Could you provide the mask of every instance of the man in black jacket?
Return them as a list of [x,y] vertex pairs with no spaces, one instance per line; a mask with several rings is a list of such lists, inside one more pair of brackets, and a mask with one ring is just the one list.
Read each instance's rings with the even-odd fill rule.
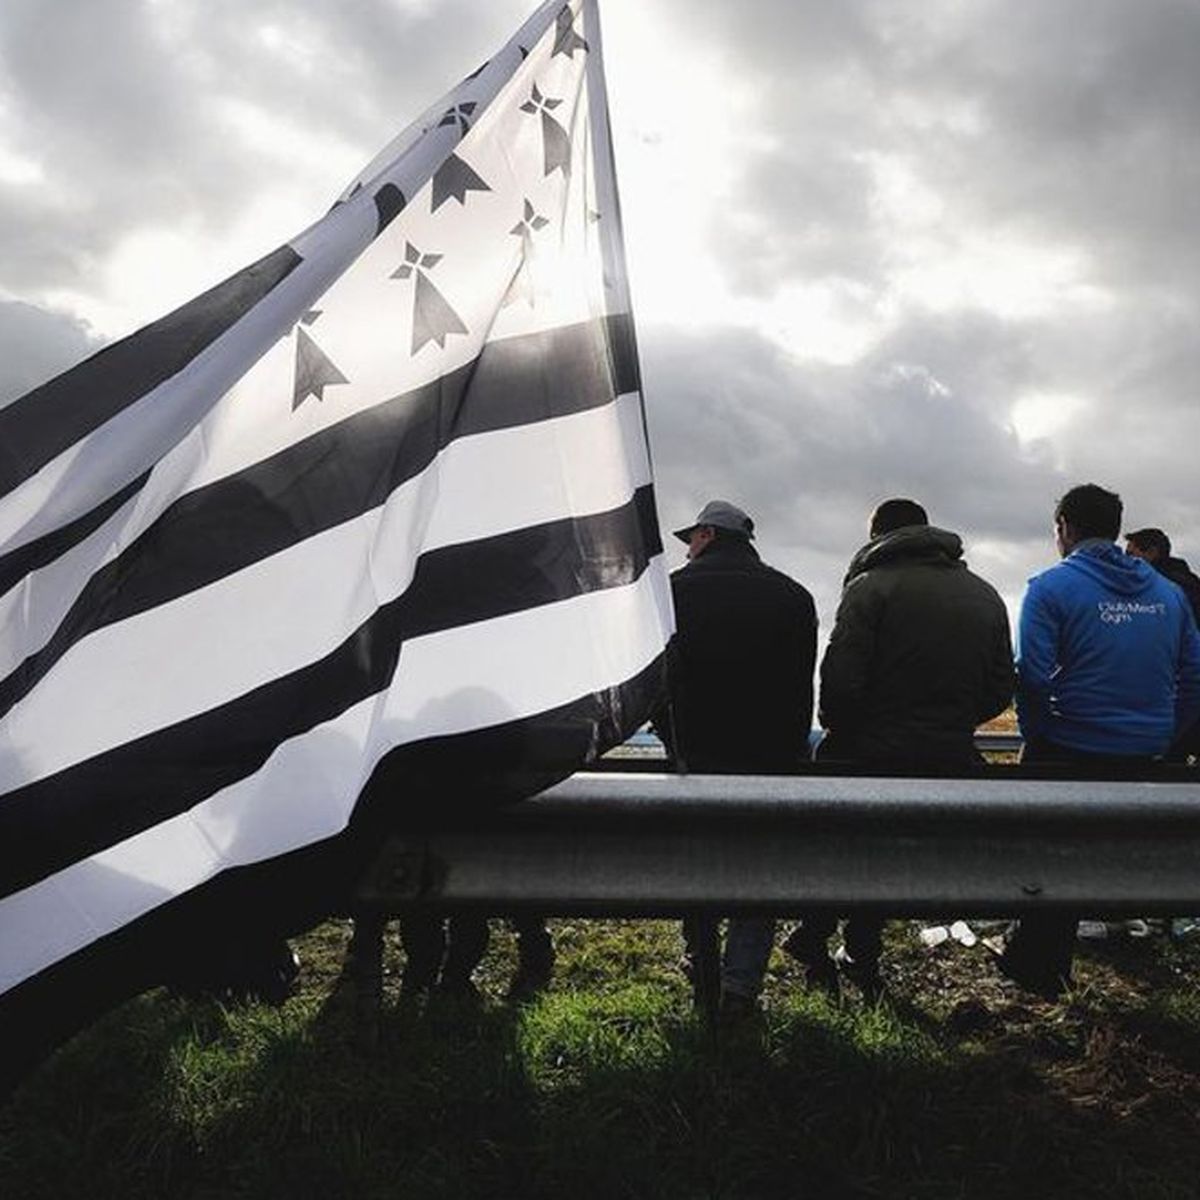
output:
[[[1151,527],[1125,534],[1126,553],[1145,560],[1160,574],[1181,588],[1189,603],[1198,626],[1200,626],[1200,578],[1191,570],[1187,561],[1172,554],[1172,545],[1169,537],[1163,530]],[[1200,759],[1200,720],[1178,737],[1169,757],[1176,760],[1191,762],[1194,766]]]
[[[719,773],[784,773],[796,771],[807,760],[812,715],[817,619],[812,595],[796,581],[763,563],[752,545],[755,524],[740,508],[726,501],[714,500],[705,505],[694,523],[674,533],[688,545],[688,563],[671,577],[677,629],[669,651],[670,710],[657,716],[655,724],[677,766],[686,771]],[[768,919],[732,919],[729,926],[723,966],[718,973],[718,918],[705,916],[685,920],[684,933],[695,997],[700,1008],[711,1012],[719,986],[722,1007],[731,1012],[753,1007],[773,941],[774,922]]]
[[[993,587],[967,569],[957,534],[930,526],[924,507],[908,499],[892,499],[881,504],[871,516],[868,541],[850,563],[833,631],[821,667],[820,720],[827,732],[817,758],[904,773],[944,772],[973,767],[981,761],[973,743],[977,726],[1002,712],[1011,700],[1015,678],[1007,610]],[[878,968],[883,920],[869,917],[849,920],[839,961],[843,972],[871,998],[882,993]],[[813,914],[788,938],[783,947],[807,966],[812,981],[829,986],[836,977],[825,946],[837,921],[831,914]]]
[[1146,528],[1125,535],[1127,553],[1150,563],[1158,572],[1181,588],[1189,602],[1196,620],[1200,625],[1200,579],[1190,568],[1186,560],[1172,556],[1172,546],[1169,538],[1162,529]]

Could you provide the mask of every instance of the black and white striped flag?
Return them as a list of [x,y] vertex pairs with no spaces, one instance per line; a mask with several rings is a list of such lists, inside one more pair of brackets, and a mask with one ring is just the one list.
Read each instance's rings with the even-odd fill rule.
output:
[[361,796],[398,815],[421,799],[463,800],[563,775],[628,734],[646,716],[672,620],[654,508],[623,255],[594,0],[550,0],[500,53],[438,102],[367,167],[325,217],[293,241],[177,311],[0,410],[0,995],[13,992],[228,873],[337,837],[351,823]]

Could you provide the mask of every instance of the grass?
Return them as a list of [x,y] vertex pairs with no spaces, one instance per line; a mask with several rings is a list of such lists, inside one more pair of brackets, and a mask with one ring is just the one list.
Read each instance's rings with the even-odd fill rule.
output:
[[876,1197],[917,1198],[1086,1197],[1191,1198],[1200,1192],[1200,944],[1151,939],[1081,949],[1076,992],[1058,1006],[1032,1000],[997,979],[982,948],[921,949],[908,922],[891,927],[884,969],[894,1001],[871,1009],[851,993],[838,1005],[804,989],[789,962],[775,955],[760,1022],[715,1038],[692,1015],[685,986],[677,973],[678,934],[670,922],[553,922],[560,960],[553,989],[523,1010],[500,1001],[513,961],[512,937],[500,925],[480,974],[483,1002],[406,1007],[396,997],[399,950],[389,941],[386,1005],[379,1046],[367,1054],[355,1049],[353,1004],[338,980],[348,930],[343,922],[325,924],[302,941],[303,987],[282,1009],[221,1007],[153,992],[122,1008],[63,1048],[0,1110],[0,1195],[9,1200],[81,1197],[570,1197]]

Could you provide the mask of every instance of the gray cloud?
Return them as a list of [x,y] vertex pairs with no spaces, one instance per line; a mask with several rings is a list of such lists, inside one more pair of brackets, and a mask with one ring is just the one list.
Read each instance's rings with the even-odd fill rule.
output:
[[[1200,105],[1200,10],[1193,4],[1164,0],[1130,6],[1117,0],[1071,0],[1049,5],[992,5],[970,38],[959,36],[939,54],[937,74],[948,97],[968,97],[984,115],[984,129],[970,144],[949,145],[940,166],[944,174],[974,181],[963,193],[982,219],[1016,220],[1089,245],[1097,273],[1117,284],[1136,281],[1153,290],[1174,282],[1192,290],[1197,278],[1196,222],[1200,212],[1200,138],[1193,118]],[[982,170],[989,153],[1000,169]]]
[[[873,154],[902,155],[951,206],[950,219],[999,233],[1021,231],[1082,252],[1097,282],[1154,293],[1195,290],[1200,275],[1200,133],[1193,118],[1200,107],[1200,8],[1180,0],[1061,0],[1055,4],[986,2],[965,7],[931,4],[900,22],[891,8],[868,0],[836,6],[768,0],[752,0],[735,8],[687,8],[722,43],[740,75],[761,74],[763,103],[755,127],[775,136],[749,179],[744,203],[772,233],[776,256],[795,269],[884,281],[878,257],[872,272],[871,182],[866,163]],[[794,55],[791,70],[778,60]]]
[[[720,45],[734,75],[758,82],[761,102],[751,120],[764,148],[752,158],[736,211],[713,234],[734,252],[739,287],[768,298],[789,278],[833,281],[854,289],[861,305],[881,307],[892,292],[895,254],[905,249],[880,208],[872,166],[883,156],[902,163],[945,204],[945,227],[995,242],[1015,237],[1075,255],[1095,298],[1006,325],[983,311],[936,316],[912,304],[896,313],[894,331],[840,379],[798,369],[773,380],[789,397],[754,399],[771,414],[788,403],[787,436],[806,444],[784,454],[788,466],[758,486],[768,512],[789,471],[792,497],[815,481],[811,500],[863,509],[881,489],[918,491],[954,520],[1014,547],[1044,536],[1045,514],[1057,490],[1086,477],[1118,487],[1143,522],[1173,525],[1183,541],[1200,544],[1193,447],[1200,444],[1200,354],[1194,332],[1200,312],[1200,71],[1200,7],[1182,0],[1061,0],[1053,4],[999,2],[898,6],[867,0],[832,6],[812,0],[750,0],[736,7],[669,2],[696,38]],[[1030,392],[1076,397],[1083,405],[1056,446],[1021,446],[1005,426],[1013,402]],[[715,407],[704,376],[731,374],[705,353],[705,371],[672,366],[693,403]],[[948,396],[922,390],[929,379],[949,388]],[[740,438],[756,436],[749,420],[734,425]],[[813,414],[813,388],[824,390],[821,411]],[[808,544],[824,544],[809,525]],[[704,413],[709,426],[730,421]],[[691,448],[703,462],[697,434]]]
[[[142,226],[167,223],[217,234],[253,196],[280,176],[322,169],[319,157],[298,162],[235,137],[225,118],[231,104],[249,105],[304,132],[359,146],[364,162],[407,121],[503,43],[525,11],[519,0],[480,6],[468,0],[452,0],[408,12],[366,0],[331,6],[312,0],[186,0],[159,6],[77,0],[9,0],[0,23],[0,88],[10,141],[45,172],[41,184],[0,185],[0,285],[14,293],[54,286],[85,288],[90,276],[123,237]],[[326,192],[331,201],[347,180],[329,177]]]
[[963,535],[969,561],[1015,603],[1029,574],[1050,561],[1049,512],[1071,481],[1060,471],[1046,445],[1021,446],[991,399],[1009,371],[1022,371],[1028,330],[970,315],[909,324],[865,359],[845,367],[794,361],[768,339],[745,331],[699,334],[659,326],[642,331],[648,413],[662,518],[668,529],[688,523],[706,499],[719,495],[744,505],[758,523],[759,547],[768,561],[800,579],[816,596],[823,629],[830,628],[847,562],[864,540],[870,511],[881,499],[904,494],[925,504],[933,521]]
[[803,544],[824,551],[849,553],[860,541],[870,507],[890,495],[910,495],[926,504],[936,521],[995,537],[1018,539],[1040,536],[1044,529],[1043,512],[1013,503],[1013,496],[1041,495],[1047,507],[1064,480],[1042,447],[1023,448],[991,400],[999,380],[1023,354],[1023,331],[972,317],[903,328],[871,355],[848,367],[820,366],[793,361],[769,340],[747,332],[697,336],[670,329],[650,329],[643,338],[649,416],[664,509],[682,520],[710,495],[740,498],[766,528],[803,532]]
[[78,362],[99,347],[83,324],[69,315],[50,312],[25,303],[0,301],[0,407]]

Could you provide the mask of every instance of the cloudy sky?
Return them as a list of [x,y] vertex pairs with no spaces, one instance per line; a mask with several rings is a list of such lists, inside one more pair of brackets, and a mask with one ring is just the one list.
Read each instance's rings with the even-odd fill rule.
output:
[[[923,500],[935,522],[963,533],[971,563],[1016,604],[1026,575],[1049,561],[1052,502],[1069,484],[1094,479],[1123,493],[1128,527],[1163,525],[1184,554],[1200,560],[1200,337],[1200,0],[601,0],[617,156],[663,523],[685,524],[709,495],[736,499],[758,519],[764,556],[813,588],[828,629],[841,575],[877,500],[901,493]],[[391,135],[500,46],[534,6],[534,0],[5,0],[0,9],[0,404],[184,301],[304,229]]]

